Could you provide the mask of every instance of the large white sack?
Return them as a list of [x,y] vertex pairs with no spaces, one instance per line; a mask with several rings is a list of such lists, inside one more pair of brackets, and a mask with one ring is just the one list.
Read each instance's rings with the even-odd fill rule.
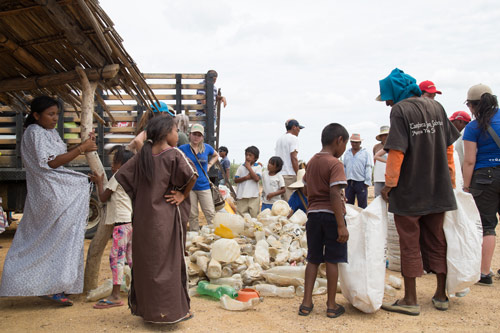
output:
[[347,300],[356,308],[366,313],[372,313],[378,310],[381,306],[384,295],[385,281],[385,259],[384,255],[387,232],[387,213],[386,202],[379,196],[364,210],[348,205],[347,206],[347,227],[349,232],[348,249],[348,263],[339,263],[339,276],[342,293]]
[[447,278],[446,285],[448,294],[453,294],[462,290],[476,283],[480,278],[480,274],[482,243],[483,238],[482,231],[482,226],[479,213],[472,195],[459,190],[455,190],[455,195],[458,209],[453,211],[446,212],[443,227],[447,243]]

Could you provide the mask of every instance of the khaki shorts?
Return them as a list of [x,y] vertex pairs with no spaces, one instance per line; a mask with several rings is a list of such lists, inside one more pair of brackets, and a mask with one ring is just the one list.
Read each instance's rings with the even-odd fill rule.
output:
[[248,213],[250,214],[252,218],[256,218],[260,211],[260,200],[259,196],[254,198],[246,198],[238,199],[236,203],[237,209],[238,214],[243,215],[244,213]]

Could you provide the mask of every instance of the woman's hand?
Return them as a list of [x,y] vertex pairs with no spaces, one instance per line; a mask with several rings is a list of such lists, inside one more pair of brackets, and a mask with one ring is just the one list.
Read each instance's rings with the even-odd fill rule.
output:
[[84,153],[89,152],[95,151],[97,150],[96,139],[95,135],[92,131],[90,134],[89,132],[89,138],[82,143],[80,144],[80,148]]
[[173,190],[172,189],[171,194],[164,195],[165,198],[167,203],[174,204],[177,206],[179,206],[185,199],[185,197],[183,193],[178,191]]

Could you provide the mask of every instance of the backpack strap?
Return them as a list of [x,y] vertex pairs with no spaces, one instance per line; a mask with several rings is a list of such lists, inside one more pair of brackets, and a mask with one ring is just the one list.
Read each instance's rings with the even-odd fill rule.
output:
[[297,190],[297,194],[303,205],[306,210],[307,210],[307,205],[305,201],[305,198],[301,190]]
[[499,148],[500,148],[500,138],[493,128],[492,129],[491,124],[490,126],[489,124],[487,129],[489,133]]

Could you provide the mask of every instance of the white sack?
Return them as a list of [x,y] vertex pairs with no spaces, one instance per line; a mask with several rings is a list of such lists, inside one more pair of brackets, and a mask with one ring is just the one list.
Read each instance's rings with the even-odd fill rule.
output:
[[482,243],[483,237],[481,219],[473,198],[471,194],[459,190],[455,190],[455,195],[458,209],[453,211],[446,212],[443,227],[447,243],[447,271],[448,269],[446,284],[448,294],[453,294],[462,290],[476,283],[480,278],[480,274]]
[[387,207],[385,201],[379,196],[364,210],[359,209],[347,204],[347,227],[349,232],[348,249],[348,263],[339,263],[339,276],[342,293],[347,300],[356,308],[366,313],[372,313],[378,310],[381,306],[384,295],[385,281],[385,258],[384,256],[387,233]]

